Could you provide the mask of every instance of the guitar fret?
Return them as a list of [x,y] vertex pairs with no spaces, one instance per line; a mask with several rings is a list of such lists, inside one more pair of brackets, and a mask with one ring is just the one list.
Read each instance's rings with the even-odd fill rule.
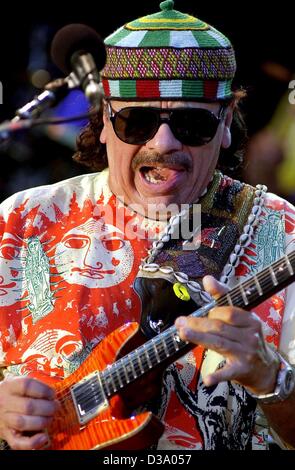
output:
[[166,353],[166,357],[169,357],[170,355],[170,353],[167,346],[166,341],[165,339],[164,341],[164,337],[161,341],[164,347],[165,353]]
[[152,364],[152,368],[153,367],[160,361],[158,361],[158,357],[155,350],[153,341],[151,340],[147,349],[148,351],[149,357]]
[[132,374],[134,379],[138,378],[137,377],[137,374],[135,370],[134,364],[133,364],[132,360],[130,360],[128,365],[130,368],[130,370]]
[[249,303],[246,293],[241,283],[239,286],[241,294],[242,294],[243,301],[245,305],[248,305]]
[[291,276],[294,275],[294,272],[288,256],[289,255],[285,255],[286,263],[288,269]]
[[277,262],[275,267],[276,271],[276,276],[278,283],[278,285],[280,285],[286,280],[290,277],[290,272],[288,268],[287,267],[285,256]]
[[276,275],[271,265],[269,268],[269,270],[271,275],[272,281],[275,287],[276,286],[278,285],[278,281],[276,277]]
[[144,351],[147,362],[149,368],[152,368],[152,365],[149,354],[147,349],[144,350]]
[[141,358],[137,350],[135,350],[135,351],[137,358],[139,366],[141,373],[144,373],[144,368],[141,361]]
[[178,351],[179,349],[179,343],[180,339],[177,333],[175,334],[173,334],[172,339],[173,339],[173,343],[175,351]]
[[130,368],[130,364],[127,364],[125,367],[125,364],[122,360],[122,367],[126,380],[127,385],[130,381],[128,373],[128,365]]
[[139,364],[139,360],[137,356],[136,350],[134,351],[132,351],[126,358],[129,362],[130,367],[131,367],[134,379],[137,378],[138,374],[138,370],[140,369]]
[[228,294],[227,292],[226,297],[228,301],[228,304],[231,306],[233,306],[233,303],[231,297],[229,293]]
[[169,335],[169,336],[166,340],[166,342],[169,354],[171,355],[172,353],[172,355],[174,354],[176,350],[175,348],[174,337],[173,335]]
[[114,368],[116,375],[118,379],[119,385],[122,389],[123,385],[119,371],[117,367],[115,366]]
[[157,362],[158,363],[162,362],[161,361],[157,347],[154,340],[152,340],[152,344],[154,349]]
[[[112,375],[111,371],[107,371],[107,374],[105,378],[105,383],[110,395],[113,393],[111,392],[116,392],[117,390],[116,383],[115,385],[114,379]],[[112,388],[112,390],[109,389],[109,386],[113,387]]]
[[103,384],[105,388],[106,395],[109,396],[111,395],[111,391],[110,390],[108,380],[107,382],[106,377],[104,377],[105,381],[104,379]]
[[163,344],[162,338],[156,338],[155,341],[157,345],[158,357],[159,355],[160,361],[162,361],[167,358],[164,342]]
[[263,290],[262,292],[261,286],[258,279],[256,275],[252,276],[254,277],[255,285],[256,283],[257,290],[260,296],[264,295],[263,294]]

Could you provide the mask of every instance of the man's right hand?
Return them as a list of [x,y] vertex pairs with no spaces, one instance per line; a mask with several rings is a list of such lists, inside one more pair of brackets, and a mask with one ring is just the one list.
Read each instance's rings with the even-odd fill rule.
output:
[[53,389],[44,383],[38,380],[26,377],[16,377],[14,378],[7,378],[0,383],[0,438],[4,439],[9,445],[11,449],[18,450],[28,450],[39,449],[46,445],[48,440],[45,430],[52,420],[54,414],[60,406],[55,398],[55,393]]

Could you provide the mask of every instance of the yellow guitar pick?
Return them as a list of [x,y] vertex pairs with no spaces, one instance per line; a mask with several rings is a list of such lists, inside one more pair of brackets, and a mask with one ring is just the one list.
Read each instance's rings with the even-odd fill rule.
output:
[[178,282],[174,284],[173,287],[174,292],[177,297],[184,301],[189,301],[190,299],[190,295],[186,287],[182,284]]

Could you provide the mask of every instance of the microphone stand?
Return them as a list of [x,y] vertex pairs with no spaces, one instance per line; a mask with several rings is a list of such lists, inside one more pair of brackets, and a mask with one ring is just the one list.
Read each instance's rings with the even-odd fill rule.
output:
[[14,132],[31,128],[34,124],[34,120],[40,116],[45,110],[56,104],[64,98],[67,94],[69,89],[77,88],[81,83],[73,72],[65,78],[60,78],[48,83],[45,87],[45,90],[40,94],[35,96],[33,100],[23,106],[16,111],[15,115],[11,120],[7,120],[0,124],[0,144],[4,143],[10,136]]

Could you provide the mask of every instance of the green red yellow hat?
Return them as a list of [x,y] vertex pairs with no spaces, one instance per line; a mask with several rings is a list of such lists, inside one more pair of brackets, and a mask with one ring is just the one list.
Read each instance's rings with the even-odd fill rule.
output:
[[225,99],[232,96],[232,82],[236,69],[235,53],[231,44],[227,37],[208,24],[190,15],[174,10],[174,0],[166,0],[160,4],[160,12],[140,18],[126,24],[105,39],[107,58],[106,64],[101,74],[105,94],[107,98],[122,100],[195,100],[212,101]]

